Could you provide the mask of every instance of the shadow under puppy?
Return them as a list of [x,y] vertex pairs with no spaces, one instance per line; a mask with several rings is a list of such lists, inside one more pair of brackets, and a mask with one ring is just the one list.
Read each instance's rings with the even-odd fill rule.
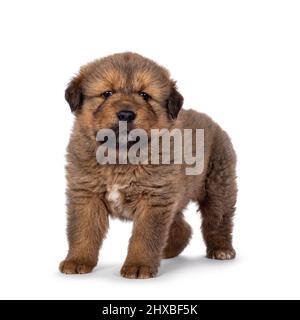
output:
[[[235,252],[232,246],[232,232],[237,190],[235,173],[236,157],[228,135],[206,115],[190,110],[182,110],[183,99],[167,70],[148,59],[133,53],[120,53],[103,58],[83,66],[66,89],[65,96],[75,116],[75,121],[67,151],[67,206],[69,251],[67,257],[60,265],[60,271],[69,274],[90,272],[97,264],[99,251],[108,229],[109,216],[133,220],[133,229],[129,244],[127,257],[121,270],[121,276],[128,278],[148,278],[156,276],[161,258],[172,258],[181,253],[188,243],[191,236],[191,229],[181,213],[190,201],[198,202],[202,216],[202,230],[207,249],[207,258],[224,260],[235,258]],[[96,133],[102,128],[115,128],[120,120],[126,121],[130,129],[141,128],[150,134],[150,129],[204,129],[204,168],[200,175],[185,175],[185,164],[156,165],[152,164],[109,164],[101,165],[97,162],[96,153],[99,144],[96,140]]]

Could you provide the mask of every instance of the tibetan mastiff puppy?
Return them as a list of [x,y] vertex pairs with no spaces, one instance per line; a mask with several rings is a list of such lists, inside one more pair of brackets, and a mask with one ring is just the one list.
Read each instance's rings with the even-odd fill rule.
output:
[[[207,257],[211,259],[227,260],[235,258],[235,251],[232,245],[232,233],[237,191],[235,170],[236,158],[229,136],[212,120],[206,115],[195,111],[182,109],[183,98],[167,70],[153,61],[138,54],[128,52],[112,55],[92,62],[82,67],[79,73],[70,82],[65,92],[65,97],[75,117],[75,121],[67,151],[67,229],[69,250],[65,259],[60,265],[60,272],[67,274],[81,274],[91,272],[97,263],[100,248],[108,230],[109,217],[124,219],[133,221],[132,235],[129,242],[127,257],[121,269],[121,276],[128,278],[150,278],[156,276],[161,259],[173,258],[180,254],[188,244],[191,236],[191,228],[184,218],[183,211],[190,201],[198,203],[202,218],[202,231],[207,250]],[[102,142],[96,139],[98,130],[106,128],[116,130],[122,120],[128,125],[128,133],[134,129],[143,129],[148,135],[151,143],[151,129],[193,129],[204,129],[204,141],[203,164],[200,174],[186,175],[186,163],[179,164],[171,161],[169,164],[144,162],[136,164],[100,164],[96,157],[97,149]],[[197,147],[193,138],[193,148]]]

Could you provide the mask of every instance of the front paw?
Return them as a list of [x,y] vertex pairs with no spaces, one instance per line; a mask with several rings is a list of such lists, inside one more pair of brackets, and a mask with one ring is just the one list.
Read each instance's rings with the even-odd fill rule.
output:
[[222,260],[231,260],[235,258],[236,254],[235,250],[232,248],[228,249],[208,249],[207,252],[207,258],[211,259]]
[[65,274],[81,274],[90,273],[93,269],[95,265],[95,264],[84,263],[78,260],[72,259],[68,260],[65,260],[60,263],[59,268],[60,271]]
[[158,269],[157,267],[145,265],[124,265],[121,270],[120,272],[121,274],[124,278],[135,279],[142,279],[153,278],[157,275]]

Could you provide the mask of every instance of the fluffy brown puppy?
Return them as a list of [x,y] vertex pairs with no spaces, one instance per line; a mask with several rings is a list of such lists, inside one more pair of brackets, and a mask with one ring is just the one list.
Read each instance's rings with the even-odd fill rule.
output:
[[[207,249],[207,258],[226,260],[234,258],[235,252],[232,246],[232,232],[237,190],[235,173],[236,157],[228,135],[206,115],[190,110],[182,110],[183,98],[178,91],[167,70],[152,61],[134,53],[123,53],[106,57],[83,66],[78,74],[70,83],[64,95],[76,117],[67,152],[67,204],[69,253],[66,258],[60,265],[61,272],[69,274],[90,272],[97,265],[99,251],[108,229],[109,216],[133,220],[133,229],[128,249],[128,254],[121,271],[122,276],[128,278],[148,278],[156,276],[161,258],[172,258],[181,253],[188,243],[191,236],[191,228],[184,219],[182,212],[190,201],[198,202],[202,216],[202,230]],[[96,151],[99,144],[96,140],[96,132],[103,128],[115,128],[120,120],[126,120],[132,128],[142,128],[149,134],[151,129],[176,128],[204,129],[204,169],[200,175],[186,175],[185,170],[186,165],[172,164],[167,165],[157,164],[112,164],[100,165],[96,158]],[[128,113],[125,118],[120,116],[124,110]]]

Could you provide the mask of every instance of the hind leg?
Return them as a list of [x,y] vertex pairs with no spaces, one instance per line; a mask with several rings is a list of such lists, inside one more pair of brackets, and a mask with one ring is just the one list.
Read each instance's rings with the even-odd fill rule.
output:
[[182,213],[178,213],[175,218],[170,228],[167,244],[163,252],[163,258],[166,259],[175,257],[181,253],[187,245],[189,242],[192,232],[190,225],[186,222]]
[[229,163],[226,161],[217,160],[213,165],[206,182],[206,196],[200,203],[200,208],[202,215],[202,232],[207,248],[207,257],[211,259],[226,260],[235,258],[236,253],[232,245],[232,241],[233,219],[235,208],[237,190],[235,178],[235,163]]

